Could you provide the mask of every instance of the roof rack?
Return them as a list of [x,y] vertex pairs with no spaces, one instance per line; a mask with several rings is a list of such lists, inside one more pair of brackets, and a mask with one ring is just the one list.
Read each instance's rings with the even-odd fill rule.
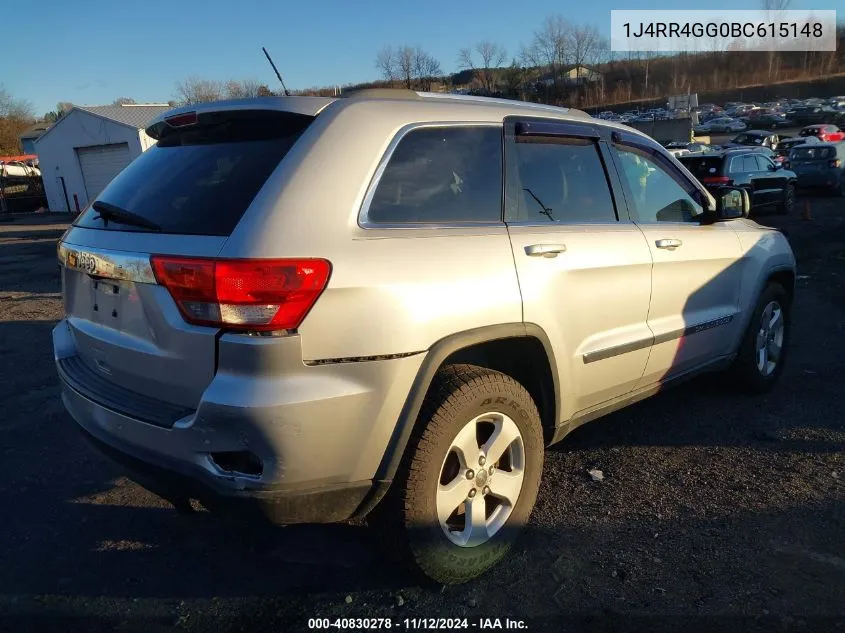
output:
[[419,93],[409,89],[399,88],[367,88],[341,94],[340,97],[351,98],[374,98],[418,100],[420,97]]

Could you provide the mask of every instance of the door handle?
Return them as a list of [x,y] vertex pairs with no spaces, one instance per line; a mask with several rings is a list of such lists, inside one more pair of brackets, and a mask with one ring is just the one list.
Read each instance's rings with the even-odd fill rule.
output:
[[534,257],[538,257],[540,256],[548,258],[556,257],[558,254],[566,251],[566,246],[562,244],[535,244],[533,245],[529,245],[524,248],[526,255]]
[[683,245],[681,239],[660,239],[655,241],[656,247],[662,249],[673,250]]

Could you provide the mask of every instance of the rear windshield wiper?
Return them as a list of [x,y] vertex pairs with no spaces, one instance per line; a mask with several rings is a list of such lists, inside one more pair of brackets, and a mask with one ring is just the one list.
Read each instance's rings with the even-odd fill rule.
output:
[[154,222],[140,215],[105,202],[95,201],[91,207],[99,213],[94,219],[103,219],[105,226],[111,220],[124,224],[136,226],[148,229],[152,231],[161,232],[163,228]]

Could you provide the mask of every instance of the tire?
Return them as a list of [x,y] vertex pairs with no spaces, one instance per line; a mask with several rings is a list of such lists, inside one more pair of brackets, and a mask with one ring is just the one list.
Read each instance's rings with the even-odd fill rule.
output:
[[[528,520],[536,500],[543,466],[543,436],[539,413],[532,398],[522,385],[505,374],[472,365],[451,365],[441,370],[430,387],[402,463],[388,495],[375,512],[387,545],[428,578],[442,584],[459,584],[479,576],[503,559]],[[488,448],[496,448],[483,433],[492,429],[500,437],[510,437],[515,428],[519,435],[505,448],[490,475],[491,465],[478,456]],[[505,504],[495,491],[506,491],[505,484],[515,482],[521,472],[522,478],[514,504]],[[467,526],[467,517],[472,515],[472,508],[483,513],[485,528],[474,531]],[[456,444],[466,446],[468,454],[480,450],[464,462],[462,452],[454,450]],[[456,494],[450,497],[441,491],[454,488]],[[455,507],[453,514],[445,516],[449,507]],[[493,534],[485,541],[488,528]],[[467,470],[473,470],[474,477],[470,478]]]
[[793,211],[795,203],[795,186],[792,184],[787,184],[783,194],[783,198],[778,208],[778,214],[789,214]]
[[[739,347],[737,355],[728,373],[733,385],[745,393],[760,394],[771,390],[782,373],[788,350],[789,339],[791,331],[791,301],[789,295],[780,284],[772,282],[767,285],[761,294],[756,305],[750,322]],[[782,327],[779,335],[775,334],[775,343],[779,342],[779,349],[773,367],[765,363],[761,367],[758,342],[763,343],[758,337],[763,337],[763,316],[773,304],[780,311]],[[767,359],[772,360],[773,346],[767,345]],[[772,320],[767,317],[767,322]]]

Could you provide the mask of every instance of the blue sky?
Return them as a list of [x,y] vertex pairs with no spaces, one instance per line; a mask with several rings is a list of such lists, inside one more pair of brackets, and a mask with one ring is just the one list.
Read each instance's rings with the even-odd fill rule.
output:
[[[438,59],[445,72],[456,71],[457,50],[484,38],[501,43],[514,56],[548,14],[560,13],[574,23],[593,24],[608,36],[611,9],[681,9],[678,0],[495,0],[458,2],[443,0],[367,0],[292,2],[288,1],[210,0],[187,2],[152,0],[43,0],[37,3],[9,0],[2,9],[4,62],[0,68],[0,83],[15,96],[32,101],[38,114],[53,109],[58,100],[92,105],[108,103],[120,95],[134,98],[140,102],[164,102],[174,97],[176,81],[192,75],[213,79],[255,78],[275,88],[278,84],[260,49],[265,45],[280,68],[289,89],[372,80],[378,77],[373,58],[384,44],[420,46]],[[792,0],[789,9],[836,9],[842,0]],[[706,8],[759,9],[761,1],[708,0]]]

